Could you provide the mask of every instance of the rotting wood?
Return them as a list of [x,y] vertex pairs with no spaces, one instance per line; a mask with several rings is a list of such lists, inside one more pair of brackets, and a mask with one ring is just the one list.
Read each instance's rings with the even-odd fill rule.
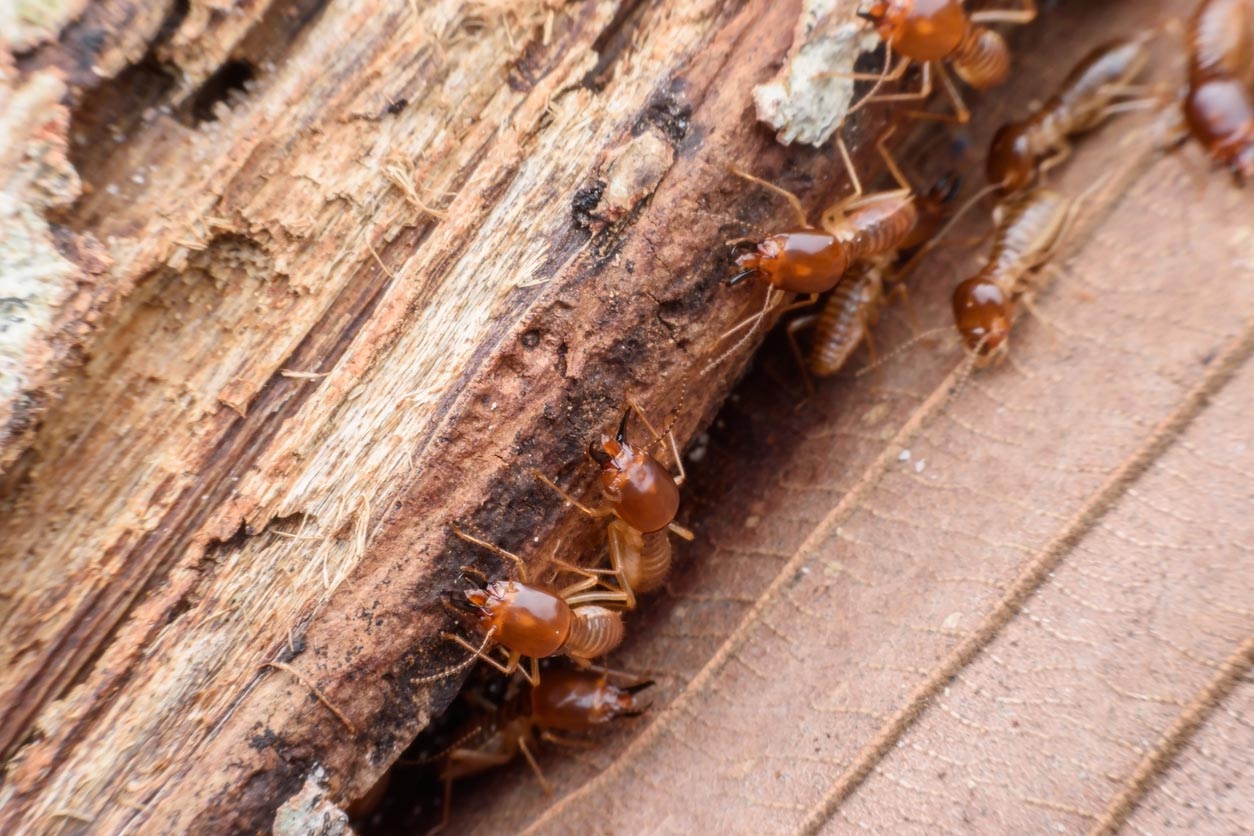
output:
[[[87,283],[91,302],[75,322],[85,359],[55,357],[31,386],[50,395],[30,429],[7,439],[10,465],[3,474],[0,747],[9,759],[0,793],[0,828],[7,832],[217,832],[268,828],[276,808],[321,767],[335,798],[360,794],[449,696],[457,682],[417,688],[411,681],[457,658],[436,636],[445,623],[435,598],[477,554],[448,543],[447,522],[463,518],[538,561],[542,542],[578,543],[589,527],[534,484],[526,469],[538,466],[580,489],[591,485],[582,445],[617,413],[627,388],[661,414],[746,305],[747,295],[722,291],[727,231],[786,217],[785,208],[729,175],[733,163],[802,188],[816,204],[843,184],[829,152],[784,153],[753,120],[750,94],[788,52],[799,6],[766,2],[477,4],[257,3],[240,15],[215,13],[215,5],[109,0],[85,7],[69,1],[13,42],[4,81],[17,91],[64,83],[68,114],[52,126],[84,186],[39,209],[89,254],[63,284]],[[691,390],[675,429],[686,440],[726,391],[735,363]]]

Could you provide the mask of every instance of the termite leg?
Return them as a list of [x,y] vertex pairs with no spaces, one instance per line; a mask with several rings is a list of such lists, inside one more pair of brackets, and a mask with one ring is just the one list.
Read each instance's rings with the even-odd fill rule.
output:
[[1056,350],[1058,343],[1055,326],[1038,308],[1033,301],[1030,294],[1024,294],[1018,301],[1031,316],[1045,326],[1049,338],[1051,350]]
[[853,192],[838,202],[835,207],[836,211],[842,211],[858,200],[863,194],[863,189],[859,178],[842,135],[837,134],[837,147],[847,174],[853,187]]
[[693,532],[685,527],[673,521],[668,524],[668,529],[673,533],[687,541],[691,541],[695,539],[695,536]]
[[1042,178],[1051,170],[1063,162],[1070,156],[1072,149],[1071,144],[1064,139],[1060,139],[1057,151],[1039,164],[1037,171],[1038,176]]
[[[629,608],[635,608],[635,595],[625,580],[625,574],[616,569],[600,570],[582,570],[589,579],[595,579],[594,585],[583,582],[573,585],[575,594],[567,595],[563,592],[561,596],[572,608],[583,604],[599,604],[622,605]],[[601,578],[608,575],[620,579],[621,587],[616,589]],[[603,589],[595,589],[595,585],[601,585]]]
[[1163,95],[1147,94],[1118,101],[1107,106],[1102,110],[1099,118],[1103,120],[1110,116],[1126,112],[1131,112],[1165,106]]
[[532,469],[532,474],[539,480],[548,486],[566,501],[589,517],[598,518],[612,515],[614,512],[612,508],[606,507],[594,510],[584,505],[561,488],[538,470]]
[[674,437],[673,431],[668,430],[667,435],[675,464],[679,472],[674,478],[676,486],[682,486],[686,480],[686,471],[684,467],[681,455]]
[[805,299],[791,303],[779,309],[778,314],[782,315],[798,309],[808,307],[814,305],[820,298],[820,293],[810,293]]
[[552,787],[546,778],[537,761],[527,745],[526,740],[519,740],[519,747],[525,758],[534,772],[543,789],[546,796],[552,794]]
[[854,193],[844,198],[836,204],[835,211],[845,211],[875,201],[896,198],[903,198],[913,193],[913,188],[901,170],[885,143],[895,130],[894,126],[884,133],[877,141],[876,146],[888,169],[901,188],[897,190],[880,192],[864,197],[862,186],[854,168],[847,148],[842,138],[838,137],[838,144],[845,167],[855,187]]
[[[855,81],[873,81],[878,82],[869,93],[873,93],[883,82],[894,82],[899,80],[911,63],[911,59],[905,56],[901,57],[897,65],[893,65],[891,44],[885,41],[885,59],[883,69],[877,73],[870,73],[850,71],[827,71],[817,74],[816,78],[837,78]],[[852,107],[848,110],[846,115],[855,111],[868,98],[864,96],[857,106]]]
[[634,609],[636,605],[634,592],[626,576],[625,563],[625,538],[621,532],[626,524],[619,519],[610,524],[607,530],[608,547],[612,569],[611,573],[617,577],[621,589],[627,597],[627,609]]
[[899,298],[905,308],[915,337],[922,333],[921,324],[908,291],[904,283],[899,281],[894,283],[892,288],[888,293],[886,297],[890,299],[895,296]]
[[[858,314],[862,325],[862,340],[866,346],[869,358],[872,364],[877,364],[877,354],[871,333],[872,327],[871,319],[865,305],[859,308]],[[876,374],[879,374],[877,366]]]
[[810,314],[791,320],[786,327],[786,334],[790,348],[801,374],[803,383],[808,396],[814,396],[815,388],[808,369],[808,365],[797,339],[797,333],[805,329],[813,327],[819,319],[819,314]]
[[606,575],[618,575],[613,570],[588,568],[575,565],[556,558],[551,558],[550,562],[559,569],[580,575],[584,578],[561,589],[558,595],[572,605],[585,602],[580,594],[603,584],[602,577]]
[[639,690],[652,685],[656,684],[654,680],[647,678],[647,676],[639,673],[610,668],[604,665],[593,665],[590,669],[600,674],[605,678],[615,677],[633,683],[630,687]]
[[931,66],[933,62],[926,62],[922,64],[920,89],[912,91],[884,94],[864,98],[860,104],[867,104],[889,102],[916,101],[924,100],[930,97],[932,91]]
[[496,754],[470,749],[455,749],[447,754],[449,759],[463,763],[471,763],[488,767],[504,765],[511,759],[508,755]]
[[925,79],[928,83],[927,89],[930,94],[930,78],[927,74],[927,68],[935,64],[936,72],[946,95],[954,106],[954,113],[948,113],[918,110],[907,111],[905,115],[916,119],[964,125],[970,121],[970,112],[950,75],[941,62],[929,62],[925,67]]
[[734,167],[730,169],[735,175],[758,185],[784,198],[791,207],[801,228],[810,228],[804,209],[798,197],[792,192],[779,186],[747,173]]
[[991,9],[972,13],[969,17],[972,23],[978,24],[993,23],[1024,24],[1032,22],[1037,16],[1036,0],[1022,0],[1021,9]]
[[468,534],[455,525],[452,528],[456,536],[463,540],[480,546],[492,552],[501,558],[509,560],[515,565],[519,579],[525,583],[529,579],[526,565],[520,557],[506,550],[495,544]]
[[892,44],[885,42],[885,58],[884,69],[878,74],[852,73],[837,73],[823,74],[829,77],[839,77],[848,78],[854,81],[863,80],[871,80],[875,82],[871,88],[857,103],[852,105],[845,113],[841,120],[841,128],[851,114],[856,112],[869,102],[874,100],[877,93],[885,82],[896,82],[903,76],[912,62],[907,56],[902,56],[896,65],[892,65]]
[[887,142],[896,129],[895,124],[882,134],[876,141],[876,147],[887,168],[894,178],[903,193],[909,194],[915,191],[912,185],[904,174],[888,146]]
[[[487,768],[507,764],[511,758],[507,755],[495,754],[466,749],[456,749],[448,753],[448,760],[464,763],[472,763]],[[431,836],[444,830],[448,825],[451,815],[451,805],[453,778],[449,777],[444,779],[444,791],[442,817],[441,822],[429,831],[427,836]]]
[[540,735],[541,739],[550,743],[576,749],[588,750],[596,747],[596,744],[592,741],[560,736],[556,735],[549,731],[543,731]]
[[427,836],[432,836],[445,830],[449,822],[451,815],[451,804],[453,779],[447,776],[444,781],[443,805],[441,822],[427,832]]

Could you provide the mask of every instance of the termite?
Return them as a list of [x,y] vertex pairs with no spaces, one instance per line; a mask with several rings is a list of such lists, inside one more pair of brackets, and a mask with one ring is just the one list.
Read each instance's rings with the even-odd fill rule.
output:
[[1227,167],[1240,182],[1254,175],[1254,97],[1250,85],[1254,70],[1254,0],[1202,0],[1191,19],[1188,31],[1188,88],[1182,108],[1187,129],[1216,162]]
[[679,474],[674,475],[645,449],[635,445],[628,439],[627,428],[633,411],[651,432],[655,445],[663,439],[634,399],[627,395],[628,405],[615,431],[602,433],[600,439],[589,444],[588,455],[600,467],[599,482],[607,504],[597,509],[585,506],[537,470],[533,474],[581,512],[591,517],[615,516],[606,530],[612,570],[585,570],[600,575],[612,574],[617,577],[620,590],[627,598],[624,608],[635,609],[635,595],[649,592],[661,587],[669,574],[672,558],[668,530],[690,541],[694,535],[675,521],[680,501],[679,489],[686,480],[686,473],[672,432],[668,429],[666,435]]
[[482,716],[469,722],[452,748],[437,758],[441,761],[440,778],[444,786],[442,822],[429,833],[443,831],[450,819],[453,781],[509,763],[519,752],[523,755],[547,795],[551,788],[533,752],[538,739],[558,744],[582,747],[585,741],[558,736],[552,731],[579,732],[591,731],[621,718],[639,716],[647,707],[639,703],[636,695],[654,684],[644,679],[622,687],[611,683],[607,674],[593,671],[547,670],[540,684],[531,687],[529,692],[510,697],[501,705],[481,712]]
[[1133,84],[1147,64],[1149,57],[1147,45],[1152,35],[1148,33],[1136,38],[1118,39],[1099,46],[1083,58],[1070,72],[1057,92],[1027,118],[1003,125],[994,135],[987,160],[988,181],[1007,191],[1017,191],[1029,185],[1037,173],[1045,174],[1069,155],[1071,137],[1094,129],[1111,114],[1127,106],[1127,96],[1141,93]]
[[[1035,0],[1024,0],[1019,9],[987,9],[968,14],[960,0],[879,0],[858,14],[874,25],[886,47],[885,71],[874,77],[876,86],[853,110],[871,102],[924,100],[931,95],[933,68],[955,109],[953,116],[924,112],[910,114],[922,118],[945,119],[964,123],[969,121],[970,112],[945,68],[947,62],[965,83],[976,89],[987,89],[1002,84],[1009,74],[1010,52],[1003,36],[984,25],[990,23],[1027,24],[1037,15]],[[914,92],[875,95],[882,82],[899,80],[911,63],[922,64],[921,88]],[[894,68],[891,56],[895,53],[902,57]]]
[[[838,137],[837,145],[854,189],[853,193],[822,211],[819,230],[810,225],[799,199],[792,192],[738,170],[734,173],[783,197],[792,208],[798,226],[793,230],[768,236],[734,258],[739,271],[727,281],[732,286],[751,276],[759,276],[768,287],[761,311],[736,325],[722,336],[726,337],[748,325],[753,326],[742,338],[706,366],[707,373],[747,342],[770,314],[807,306],[838,284],[852,264],[897,251],[916,226],[917,212],[914,191],[886,148],[887,133],[877,141],[877,148],[899,188],[865,195],[844,142]],[[806,299],[786,307],[775,303],[787,293],[806,294]]]
[[973,276],[960,283],[954,290],[952,301],[956,325],[966,349],[977,368],[1000,361],[1008,351],[1014,302],[1028,292],[1030,276],[1048,260],[1064,237],[1078,203],[1065,195],[1043,187],[1009,197],[994,210],[995,236],[985,266]]
[[[523,560],[516,555],[454,527],[453,531],[459,538],[489,550],[513,564],[515,578],[489,581],[481,572],[483,584],[474,588],[449,593],[445,600],[453,612],[484,635],[483,644],[477,647],[459,635],[448,633],[445,637],[461,645],[506,675],[517,671],[533,685],[539,681],[538,659],[563,654],[584,665],[616,648],[623,638],[623,624],[619,612],[605,605],[624,606],[631,598],[629,593],[610,588],[598,574],[556,561],[563,569],[583,575],[584,579],[560,589],[549,585],[530,581]],[[486,654],[491,645],[501,646],[508,660],[503,664]],[[530,658],[530,673],[519,664],[524,657]]]
[[687,477],[673,434],[668,430],[667,435],[678,472],[675,476],[644,447],[637,446],[628,439],[627,429],[630,416],[634,411],[653,435],[653,445],[663,440],[634,399],[628,395],[628,404],[615,432],[603,432],[600,439],[589,444],[586,452],[600,468],[599,481],[607,505],[594,509],[581,503],[541,473],[533,470],[535,476],[583,513],[591,517],[615,516],[633,529],[646,534],[663,532],[668,529],[687,539],[692,539],[691,532],[674,522],[680,503],[679,489]]
[[[881,254],[862,262],[844,276],[827,297],[821,311],[791,320],[786,328],[790,345],[802,368],[819,377],[831,376],[841,369],[860,343],[865,343],[874,360],[874,345],[869,331],[878,319],[879,311],[890,294],[905,296],[905,287],[898,281],[905,276],[891,272],[897,253],[920,246],[933,236],[944,218],[945,207],[956,193],[958,178],[946,175],[926,194],[916,200],[916,219],[911,229],[898,243],[897,250]],[[815,329],[810,353],[804,361],[796,337],[798,332],[811,326]],[[893,290],[885,292],[886,282],[893,283]]]
[[854,189],[853,193],[822,211],[819,230],[811,225],[797,196],[788,190],[738,170],[738,175],[783,197],[793,209],[797,229],[765,237],[750,250],[739,253],[735,260],[739,272],[729,279],[728,284],[734,285],[751,276],[758,276],[774,291],[816,295],[831,290],[854,262],[895,250],[915,226],[917,215],[912,188],[886,149],[887,134],[877,142],[877,148],[900,188],[865,195],[843,140],[837,143]]

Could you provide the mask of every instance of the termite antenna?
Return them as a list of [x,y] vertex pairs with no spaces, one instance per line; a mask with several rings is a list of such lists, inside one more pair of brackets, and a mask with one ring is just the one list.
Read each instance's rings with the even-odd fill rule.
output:
[[739,340],[702,369],[701,376],[705,377],[730,357],[735,354],[756,335],[769,314],[774,297],[774,288],[768,286],[762,310],[753,317],[753,324]]
[[[875,95],[889,77],[892,70],[892,59],[893,55],[891,43],[884,40],[885,52],[884,67],[866,94],[854,104],[847,109],[841,120],[841,125],[837,127],[838,132],[850,116],[872,101]],[[860,18],[874,24],[878,21],[871,13],[860,10],[856,13]]]
[[949,326],[930,329],[918,334],[886,355],[866,365],[855,372],[855,377],[861,377],[872,372],[896,358],[910,349],[916,344],[937,334],[949,331]]
[[661,443],[664,438],[671,437],[672,453],[678,462],[679,453],[673,437],[672,432],[686,402],[689,390],[689,384],[692,374],[692,367],[689,366],[681,379],[679,387],[679,397],[666,423],[660,433],[653,431],[651,425],[649,429],[654,433],[654,440],[645,448],[645,452],[650,452]]
[[468,731],[459,737],[454,742],[437,753],[419,758],[398,758],[395,763],[402,766],[427,766],[442,760],[453,751],[460,748],[483,732],[484,724],[478,722]]
[[986,334],[968,354],[950,393],[949,398],[952,402],[963,391],[970,379],[985,345],[993,334]]
[[746,220],[727,214],[704,209],[700,209],[699,214],[728,225],[739,227],[749,230],[759,237],[765,237],[765,230],[759,225],[753,222]]
[[910,259],[895,272],[895,280],[899,280],[912,272],[929,252],[939,246],[944,238],[953,228],[963,215],[985,197],[999,190],[1006,185],[1006,180],[983,187],[971,196],[950,218],[941,228],[936,235],[920,246]]
[[481,658],[492,640],[496,632],[496,627],[492,626],[486,633],[482,643],[476,652],[465,660],[440,672],[419,678],[409,680],[414,685],[425,685],[455,675],[468,668]]

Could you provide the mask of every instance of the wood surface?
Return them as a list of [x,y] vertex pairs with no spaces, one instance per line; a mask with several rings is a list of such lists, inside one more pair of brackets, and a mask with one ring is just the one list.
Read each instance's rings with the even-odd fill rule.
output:
[[[437,636],[448,624],[436,601],[466,563],[499,564],[449,539],[448,522],[465,520],[537,564],[560,542],[567,558],[597,541],[595,529],[534,484],[533,465],[579,491],[591,490],[583,445],[617,416],[628,388],[658,417],[680,404],[675,432],[695,449],[681,520],[698,530],[671,585],[630,618],[628,644],[612,663],[657,677],[653,710],[586,751],[545,750],[541,761],[558,794],[547,799],[523,764],[457,787],[454,832],[1080,832],[1117,826],[1225,834],[1254,818],[1249,787],[1254,531],[1249,526],[1254,293],[1250,199],[1188,148],[1165,159],[1134,115],[1081,146],[1055,182],[1077,194],[1108,174],[1038,301],[1040,316],[1017,323],[1011,362],[960,385],[962,357],[947,334],[884,365],[877,376],[841,375],[799,408],[797,377],[776,340],[706,433],[701,433],[740,368],[736,360],[694,379],[758,295],[726,290],[726,239],[789,222],[785,206],[729,175],[731,164],[783,183],[820,207],[845,186],[830,150],[782,149],[754,119],[751,90],[783,67],[801,20],[796,3],[277,3],[172,5],[106,0],[51,6],[48,20],[16,30],[5,95],[43,102],[55,119],[19,122],[38,175],[9,178],[56,263],[59,320],[46,325],[24,386],[41,395],[1,441],[0,658],[1,829],[6,833],[249,832],[271,828],[284,801],[314,810],[361,795],[454,693],[458,682],[412,683],[461,657]],[[1106,37],[1187,9],[1183,1],[1125,2],[1095,17],[1068,3],[1016,40],[1020,68],[1008,89],[979,99],[970,131],[932,134],[909,161],[920,182],[958,165],[974,187],[990,129],[1061,78],[1074,58]],[[941,249],[911,284],[923,327],[948,325],[948,293],[979,252],[969,245]],[[911,336],[900,310],[890,310],[876,336],[889,350]],[[1162,43],[1154,71],[1170,78],[1174,53]],[[976,211],[956,240],[985,230]]]
[[752,119],[751,86],[777,71],[791,44],[800,6],[765,2],[631,3],[180,3],[104,0],[33,7],[7,38],[5,96],[33,107],[11,111],[12,160],[43,163],[7,182],[41,254],[60,271],[22,300],[31,331],[13,350],[22,377],[4,438],[0,751],[8,759],[0,799],[0,829],[6,832],[257,831],[318,766],[341,801],[364,791],[457,689],[456,678],[421,687],[413,682],[461,658],[438,634],[449,626],[438,599],[468,562],[499,572],[500,564],[450,539],[449,522],[466,521],[540,566],[550,545],[564,540],[570,559],[596,533],[531,478],[536,466],[578,492],[592,487],[583,447],[619,414],[629,389],[663,422],[675,406],[674,428],[682,444],[724,396],[737,363],[700,374],[723,333],[757,297],[725,291],[727,238],[788,216],[778,200],[746,193],[731,164],[774,178],[784,166],[817,206],[841,179],[828,151],[787,154]]

